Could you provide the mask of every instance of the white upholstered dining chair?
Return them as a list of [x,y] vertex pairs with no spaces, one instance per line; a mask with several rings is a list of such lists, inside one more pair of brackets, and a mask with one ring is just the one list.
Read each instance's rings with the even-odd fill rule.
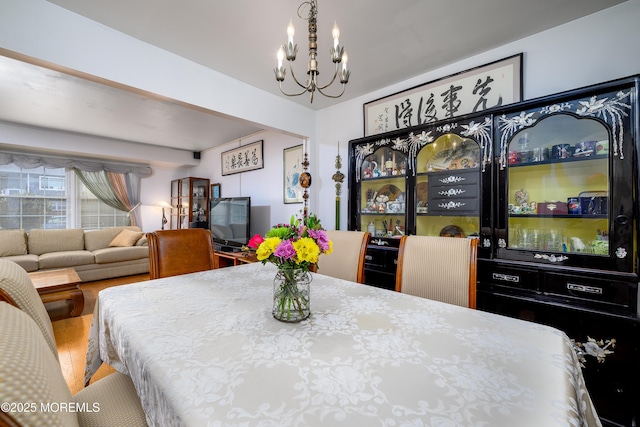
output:
[[399,248],[396,278],[396,291],[465,307],[476,308],[477,260],[477,239],[460,238],[433,236],[418,236],[412,235],[402,237]]
[[369,232],[332,230],[326,230],[327,235],[333,243],[333,252],[328,255],[320,255],[318,263],[318,273],[360,283],[364,283],[364,268],[366,251],[371,235]]
[[[135,389],[129,377],[116,372],[94,383],[72,396],[63,376],[58,360],[51,354],[48,344],[40,330],[32,318],[18,308],[6,302],[0,302],[0,402],[5,402],[0,411],[0,426],[113,426],[130,427],[147,426],[146,417]],[[62,404],[73,405],[74,410],[60,410]],[[12,403],[19,405],[12,410]]]

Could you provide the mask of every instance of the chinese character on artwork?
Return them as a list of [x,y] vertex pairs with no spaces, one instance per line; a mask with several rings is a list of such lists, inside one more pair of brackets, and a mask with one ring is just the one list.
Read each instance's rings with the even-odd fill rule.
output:
[[222,153],[222,176],[226,175],[260,169],[264,167],[263,160],[263,140],[238,147]]
[[505,59],[438,80],[365,104],[365,132],[366,136],[433,122],[466,114],[479,112],[521,100],[521,75],[522,53]]

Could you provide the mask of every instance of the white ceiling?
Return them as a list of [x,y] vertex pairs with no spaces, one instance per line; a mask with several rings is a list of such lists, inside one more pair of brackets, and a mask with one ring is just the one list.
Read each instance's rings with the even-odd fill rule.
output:
[[[289,99],[315,109],[323,108],[382,88],[623,2],[623,0],[357,0],[318,0],[318,48],[322,83],[332,75],[328,51],[331,44],[331,27],[335,19],[341,28],[340,44],[348,50],[351,79],[342,98],[333,100],[316,95],[311,106],[307,95]],[[226,0],[48,0],[55,4],[100,23],[274,94],[280,94],[273,72],[276,50],[286,39],[286,29],[289,19],[293,18],[298,46],[297,75],[303,75],[306,70],[307,46],[307,23],[296,17],[296,10],[303,0]],[[256,125],[119,86],[110,82],[104,84],[0,56],[0,121],[11,122],[198,151],[260,131]]]

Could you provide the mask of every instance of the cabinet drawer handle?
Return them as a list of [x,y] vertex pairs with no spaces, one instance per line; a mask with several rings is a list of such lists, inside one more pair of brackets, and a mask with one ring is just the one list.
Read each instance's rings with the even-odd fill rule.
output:
[[499,273],[493,273],[492,276],[494,280],[507,281],[507,282],[518,283],[520,282],[520,277],[516,275],[510,275]]
[[445,184],[458,183],[466,180],[466,178],[459,176],[453,175],[447,176],[449,177],[439,179],[438,181],[439,181],[443,184]]
[[373,260],[373,256],[369,255],[365,255],[365,260],[367,261],[371,261]]
[[456,201],[449,201],[449,202],[437,204],[439,208],[448,210],[452,209],[456,209],[464,207],[467,203]]
[[446,190],[440,191],[437,193],[441,196],[453,197],[458,196],[465,193],[467,191],[466,190],[458,188],[451,188]]
[[585,293],[602,295],[603,293],[603,289],[598,287],[589,286],[571,283],[567,283],[566,288],[571,291],[576,291]]

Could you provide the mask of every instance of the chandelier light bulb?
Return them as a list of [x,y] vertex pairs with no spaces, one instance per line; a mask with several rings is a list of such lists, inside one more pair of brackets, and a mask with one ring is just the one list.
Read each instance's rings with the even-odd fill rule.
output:
[[335,20],[334,23],[332,30],[332,36],[334,40],[334,48],[337,49],[339,44],[339,41],[340,31],[337,25],[337,23]]
[[293,38],[295,34],[295,30],[291,18],[289,25],[288,23],[287,31],[288,39],[288,43],[293,43]]
[[281,68],[283,63],[284,55],[285,55],[284,50],[282,46],[280,46],[279,50],[278,48],[277,54],[278,68]]
[[348,55],[346,51],[346,49],[343,53],[341,63],[342,61],[342,69],[346,71],[348,59]]

